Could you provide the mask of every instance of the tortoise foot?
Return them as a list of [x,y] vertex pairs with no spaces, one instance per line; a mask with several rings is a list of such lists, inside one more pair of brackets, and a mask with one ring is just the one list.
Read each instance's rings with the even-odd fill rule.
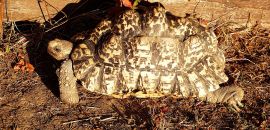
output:
[[213,103],[226,103],[233,107],[236,111],[240,111],[240,108],[238,107],[243,107],[243,104],[241,102],[244,96],[244,92],[242,88],[235,86],[231,86],[233,87],[226,87],[220,88],[217,90],[207,94],[206,97],[206,101]]

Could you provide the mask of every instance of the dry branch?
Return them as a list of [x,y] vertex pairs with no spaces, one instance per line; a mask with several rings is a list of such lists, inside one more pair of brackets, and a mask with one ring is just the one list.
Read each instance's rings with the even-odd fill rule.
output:
[[3,22],[4,8],[4,0],[0,0],[0,39],[4,38],[3,37]]

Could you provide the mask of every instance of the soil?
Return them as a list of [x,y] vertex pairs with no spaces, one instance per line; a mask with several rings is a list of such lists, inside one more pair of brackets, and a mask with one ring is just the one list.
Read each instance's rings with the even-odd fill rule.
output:
[[26,21],[5,23],[4,37],[0,46],[0,128],[17,130],[22,129],[127,129],[235,129],[270,129],[270,30],[264,28],[258,24],[248,28],[236,28],[225,21],[218,23],[215,31],[218,37],[220,48],[224,49],[226,60],[226,66],[225,71],[229,78],[228,82],[221,85],[221,87],[233,85],[239,86],[246,92],[243,101],[244,107],[242,107],[240,112],[236,112],[229,106],[225,104],[213,104],[201,101],[195,98],[186,98],[176,99],[169,97],[142,99],[137,98],[117,99],[111,97],[88,92],[78,84],[80,98],[80,102],[75,105],[70,105],[63,103],[59,100],[59,94],[57,77],[55,73],[60,63],[48,55],[46,51],[47,42],[55,38],[69,39],[79,32],[89,32],[98,22],[101,15],[107,15],[110,4],[101,9],[106,12],[98,13],[94,12],[87,14],[92,8],[83,8],[75,13],[67,13],[70,11],[63,9],[70,19],[76,16],[76,19],[58,20],[64,16],[60,13],[50,20],[42,24]]

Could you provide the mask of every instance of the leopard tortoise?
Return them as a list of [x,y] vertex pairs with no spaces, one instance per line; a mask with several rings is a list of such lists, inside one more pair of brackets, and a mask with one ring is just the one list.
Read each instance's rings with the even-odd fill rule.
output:
[[179,17],[172,14],[168,11],[159,3],[154,3],[143,9],[131,10],[126,10],[115,17],[103,20],[96,26],[88,38],[73,48],[73,44],[69,41],[56,39],[48,43],[48,53],[58,60],[63,60],[61,67],[58,70],[60,93],[61,100],[68,103],[77,103],[79,100],[78,92],[76,87],[77,79],[89,91],[113,96],[119,98],[123,98],[133,96],[141,98],[152,97],[170,96],[179,97],[197,97],[203,100],[214,103],[223,102],[233,106],[236,110],[240,110],[238,106],[242,106],[241,101],[244,95],[243,89],[236,86],[220,87],[219,84],[226,82],[228,79],[224,72],[225,64],[225,58],[222,50],[217,47],[217,38],[212,30],[202,26],[195,20],[191,18]]

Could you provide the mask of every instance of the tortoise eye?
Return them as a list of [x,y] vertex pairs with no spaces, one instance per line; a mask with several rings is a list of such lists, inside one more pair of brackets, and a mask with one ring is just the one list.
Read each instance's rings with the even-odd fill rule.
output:
[[54,50],[57,52],[61,52],[61,49],[59,47],[55,47]]

